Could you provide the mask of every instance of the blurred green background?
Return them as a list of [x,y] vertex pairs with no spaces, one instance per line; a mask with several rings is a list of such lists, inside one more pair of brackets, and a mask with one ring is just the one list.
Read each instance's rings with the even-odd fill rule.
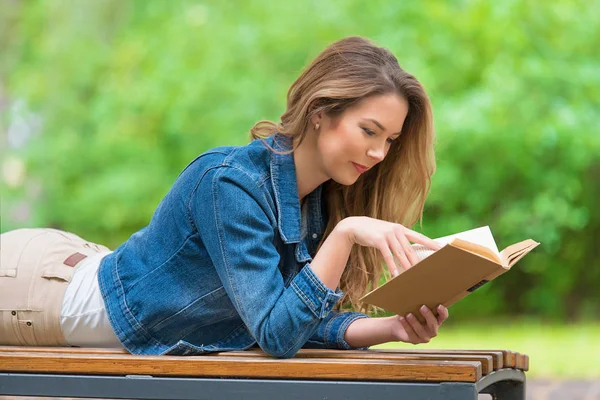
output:
[[[566,347],[583,336],[569,337],[568,332],[594,332],[597,342],[600,311],[600,50],[600,2],[568,1],[429,1],[425,2],[359,1],[310,1],[296,2],[252,1],[38,1],[0,0],[0,119],[2,232],[21,227],[56,227],[114,248],[148,223],[152,213],[177,176],[193,157],[214,146],[248,144],[250,127],[259,119],[278,120],[285,108],[286,91],[305,65],[330,43],[347,35],[363,35],[392,51],[405,69],[417,76],[432,98],[436,128],[438,168],[426,206],[422,232],[433,238],[489,224],[500,248],[529,237],[543,243],[512,270],[451,308],[446,337],[465,347],[460,338],[481,338],[509,327],[504,338],[532,337],[556,328],[563,333],[547,347]],[[546,375],[590,375],[590,368],[544,370]],[[513,350],[527,353],[531,346],[506,342]],[[505,343],[490,339],[488,347]],[[591,375],[600,376],[600,369],[592,370]]]

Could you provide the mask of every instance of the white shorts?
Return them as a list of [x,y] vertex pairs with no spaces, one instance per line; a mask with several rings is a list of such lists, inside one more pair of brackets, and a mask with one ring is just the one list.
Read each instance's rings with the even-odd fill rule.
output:
[[100,292],[97,276],[101,260],[113,251],[109,251],[90,256],[79,265],[67,287],[62,305],[60,324],[65,340],[70,346],[114,348],[124,348],[115,334],[109,322],[103,299]]

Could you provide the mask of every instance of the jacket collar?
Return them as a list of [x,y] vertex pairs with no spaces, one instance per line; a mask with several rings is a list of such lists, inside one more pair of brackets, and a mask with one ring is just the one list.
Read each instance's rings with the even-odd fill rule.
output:
[[[296,171],[293,153],[287,154],[281,154],[271,151],[271,177],[278,214],[278,227],[282,241],[287,244],[292,243],[298,243],[302,240],[301,233],[301,212],[297,181]],[[320,231],[323,231],[323,223],[321,215],[321,197],[322,185],[320,185],[306,197],[309,225],[317,224]],[[292,142],[291,138],[279,134],[275,134],[265,140],[270,146],[279,151],[289,151],[292,147]]]

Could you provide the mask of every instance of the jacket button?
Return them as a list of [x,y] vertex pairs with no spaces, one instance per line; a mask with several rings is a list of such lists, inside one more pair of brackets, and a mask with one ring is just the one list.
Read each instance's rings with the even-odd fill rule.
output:
[[11,313],[14,317],[16,315],[16,311],[12,311]]
[[315,233],[313,233],[312,236],[313,239],[315,239],[319,236]]

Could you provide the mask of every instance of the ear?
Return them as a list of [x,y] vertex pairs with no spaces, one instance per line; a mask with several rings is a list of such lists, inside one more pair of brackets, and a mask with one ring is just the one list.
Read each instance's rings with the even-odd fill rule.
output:
[[318,123],[321,124],[322,124],[322,120],[323,114],[322,112],[318,112],[311,117],[311,121],[310,121],[313,126]]

